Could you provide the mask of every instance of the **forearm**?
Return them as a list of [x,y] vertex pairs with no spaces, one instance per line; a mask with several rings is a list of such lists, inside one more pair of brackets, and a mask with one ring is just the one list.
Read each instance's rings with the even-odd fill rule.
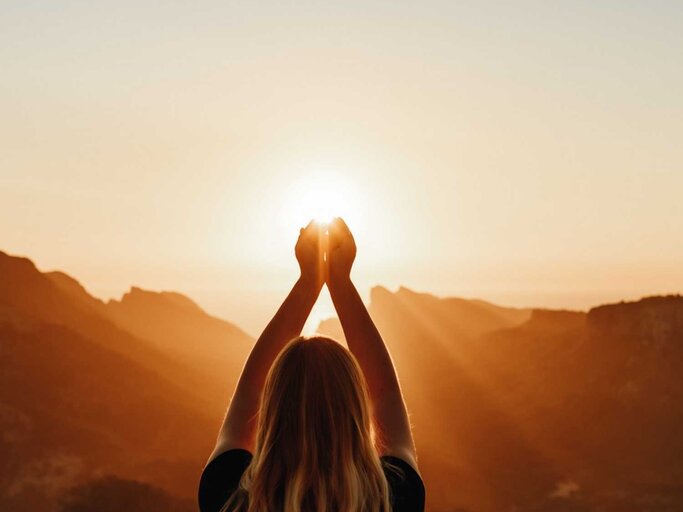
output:
[[385,440],[394,445],[401,445],[412,449],[413,443],[408,418],[395,368],[386,346],[380,334],[370,316],[357,290],[350,279],[345,279],[330,286],[330,292],[350,349],[358,361],[365,376],[377,421],[384,434],[393,437]]
[[317,223],[311,222],[307,227],[300,230],[295,249],[295,254],[301,273],[299,278],[286,298],[255,344],[244,366],[221,427],[216,445],[210,459],[227,450],[237,448],[253,451],[260,403],[260,397],[270,368],[279,353],[287,342],[299,336],[324,284],[323,253],[321,243],[321,231]]
[[310,280],[300,277],[272,319],[261,334],[254,346],[246,362],[237,387],[246,394],[257,400],[259,396],[269,369],[277,355],[287,342],[300,335],[308,316],[320,293],[321,287]]
[[[269,370],[277,355],[287,342],[299,336],[322,287],[313,281],[300,277],[273,318],[266,327],[255,344],[244,366],[228,409],[219,438],[252,450],[260,397]],[[215,454],[223,448],[220,442]]]
[[364,371],[372,395],[379,396],[384,396],[388,393],[400,392],[396,375],[389,353],[356,288],[350,279],[335,283],[330,289],[330,293],[341,323],[349,348],[356,358]]

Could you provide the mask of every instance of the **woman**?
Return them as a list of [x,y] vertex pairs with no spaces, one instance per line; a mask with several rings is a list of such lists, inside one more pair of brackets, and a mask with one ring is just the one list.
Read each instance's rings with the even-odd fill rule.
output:
[[[313,221],[301,232],[294,251],[302,273],[292,290],[255,344],[245,364],[219,434],[216,446],[202,475],[199,488],[200,512],[393,512],[424,511],[425,490],[417,466],[415,449],[408,416],[391,358],[350,277],[350,273],[356,253],[355,242],[346,224],[337,217],[324,229]],[[324,284],[328,287],[351,352],[334,341],[323,337],[301,338],[301,330]]]

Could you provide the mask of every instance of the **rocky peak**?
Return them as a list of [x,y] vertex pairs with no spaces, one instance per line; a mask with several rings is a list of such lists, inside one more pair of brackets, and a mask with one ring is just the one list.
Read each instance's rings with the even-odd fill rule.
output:
[[660,349],[666,347],[683,346],[683,295],[670,295],[668,296],[657,296],[644,298],[636,302],[624,302],[596,307],[590,310],[588,314],[588,326],[592,333],[612,339],[627,341],[636,341],[643,345],[650,345]]
[[146,290],[136,286],[132,286],[129,292],[125,293],[122,297],[120,301],[110,300],[107,305],[113,306],[136,307],[148,307],[152,306],[160,308],[180,309],[189,312],[196,312],[203,313],[203,311],[196,303],[186,296],[176,292],[172,292],[164,291],[158,292]]

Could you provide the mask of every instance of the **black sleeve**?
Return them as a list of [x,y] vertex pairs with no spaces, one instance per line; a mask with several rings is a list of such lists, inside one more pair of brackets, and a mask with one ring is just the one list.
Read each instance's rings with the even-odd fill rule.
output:
[[199,508],[201,512],[219,512],[227,500],[238,486],[240,480],[244,472],[251,462],[252,454],[244,449],[233,449],[222,453],[212,460],[204,469],[200,479],[198,495]]
[[419,474],[407,462],[400,458],[386,455],[381,457],[384,472],[388,482],[392,505],[393,512],[423,512],[425,505],[425,488],[422,480]]

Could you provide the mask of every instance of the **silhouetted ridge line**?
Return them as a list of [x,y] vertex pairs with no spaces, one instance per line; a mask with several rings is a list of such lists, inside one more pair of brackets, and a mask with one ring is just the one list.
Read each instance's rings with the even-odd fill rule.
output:
[[[502,307],[485,301],[436,296],[402,287],[396,293],[380,286],[371,290],[370,312],[391,351],[411,415],[431,512],[520,510],[633,512],[654,508],[663,512],[683,511],[680,477],[683,473],[683,348],[683,296],[671,295],[595,307],[588,312]],[[107,474],[157,487],[194,503],[198,475],[224,412],[224,404],[254,340],[234,325],[206,314],[189,298],[173,292],[151,292],[134,287],[118,301],[103,302],[89,294],[76,280],[62,272],[41,273],[29,259],[0,254],[0,511],[55,510],[57,499],[75,485],[88,490],[91,479]],[[341,336],[339,321],[333,318],[320,323],[321,332]]]

